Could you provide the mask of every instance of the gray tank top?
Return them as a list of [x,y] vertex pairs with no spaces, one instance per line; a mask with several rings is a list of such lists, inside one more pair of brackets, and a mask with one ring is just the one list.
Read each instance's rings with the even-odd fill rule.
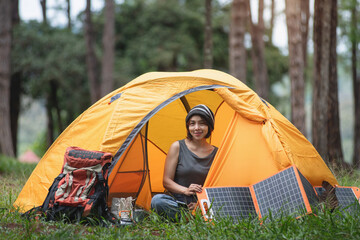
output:
[[[179,153],[178,162],[175,174],[174,181],[180,185],[188,188],[191,183],[203,185],[207,176],[209,170],[215,156],[217,152],[218,148],[216,146],[214,149],[208,156],[202,158],[198,156],[189,150],[185,143],[185,139],[179,141],[180,148]],[[187,196],[180,194],[172,194],[177,200],[185,202],[185,203],[196,202],[195,196]]]

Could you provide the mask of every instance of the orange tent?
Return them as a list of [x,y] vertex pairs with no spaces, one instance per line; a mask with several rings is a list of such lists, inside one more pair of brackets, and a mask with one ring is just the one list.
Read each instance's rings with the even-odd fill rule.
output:
[[215,129],[209,141],[219,149],[204,185],[208,186],[251,185],[276,173],[292,165],[296,166],[312,185],[320,185],[324,179],[332,184],[338,184],[335,178],[315,149],[295,127],[273,107],[240,81],[225,73],[213,70],[197,70],[199,71],[174,73],[156,72],[144,74],[104,97],[79,116],[58,138],[48,150],[34,170],[14,204],[23,211],[42,204],[55,177],[60,173],[66,148],[70,146],[77,146],[85,149],[109,152],[115,156],[110,168],[109,183],[109,205],[113,197],[135,197],[137,205],[149,210],[152,194],[165,191],[162,185],[163,170],[166,155],[171,143],[186,136],[185,118],[189,109],[198,104],[207,104],[215,114]]

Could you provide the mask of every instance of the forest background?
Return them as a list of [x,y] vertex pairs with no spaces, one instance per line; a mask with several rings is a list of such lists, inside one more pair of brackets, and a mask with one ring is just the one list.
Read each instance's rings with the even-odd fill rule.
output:
[[[57,0],[55,5],[49,6],[46,0],[38,0],[42,16],[40,20],[24,20],[19,12],[19,1],[0,0],[0,39],[0,58],[4,60],[0,65],[0,124],[0,153],[10,156],[19,155],[29,148],[41,156],[58,135],[80,114],[102,96],[144,73],[151,71],[189,71],[202,68],[212,68],[227,72],[244,82],[266,100],[272,104],[301,130],[314,145],[327,163],[337,167],[359,167],[359,112],[359,37],[359,0],[236,0],[232,1],[200,0],[127,0],[121,1],[105,0],[93,10],[91,0],[84,0],[84,9],[74,18],[71,14],[71,0]],[[279,39],[287,39],[285,47],[277,44]],[[280,34],[274,31],[277,25],[283,28]],[[63,24],[58,22],[59,15],[65,20]]]

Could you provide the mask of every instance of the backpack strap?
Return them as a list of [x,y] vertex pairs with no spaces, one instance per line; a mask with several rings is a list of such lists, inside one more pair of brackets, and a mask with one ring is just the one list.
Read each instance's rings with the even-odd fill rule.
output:
[[97,210],[98,214],[104,216],[109,212],[106,201],[107,201],[109,192],[108,181],[107,183],[108,173],[108,169],[110,165],[110,163],[106,163],[102,168],[102,172],[97,172],[97,182],[95,186],[95,191],[93,195],[89,197],[90,199],[85,206],[83,216],[85,216],[89,215],[93,207],[93,202],[99,202],[97,203],[101,205],[95,207]]
[[49,208],[49,207],[53,207],[48,205],[51,204],[53,204],[55,197],[55,193],[57,190],[58,185],[60,181],[66,174],[62,173],[56,177],[53,183],[49,189],[49,192],[45,200],[44,201],[43,205],[41,207],[42,211],[46,212]]

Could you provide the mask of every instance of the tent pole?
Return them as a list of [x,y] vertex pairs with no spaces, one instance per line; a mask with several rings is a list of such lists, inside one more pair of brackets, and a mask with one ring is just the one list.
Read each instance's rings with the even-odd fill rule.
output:
[[146,179],[146,177],[148,174],[148,157],[147,146],[148,128],[148,121],[145,126],[145,133],[144,140],[145,138],[145,143],[143,143],[143,139],[140,135],[141,139],[143,152],[143,175],[139,189],[136,195],[134,205],[142,189]]
[[180,97],[180,99],[184,106],[187,112],[189,112],[191,109],[189,104],[185,96],[181,96],[183,97]]

